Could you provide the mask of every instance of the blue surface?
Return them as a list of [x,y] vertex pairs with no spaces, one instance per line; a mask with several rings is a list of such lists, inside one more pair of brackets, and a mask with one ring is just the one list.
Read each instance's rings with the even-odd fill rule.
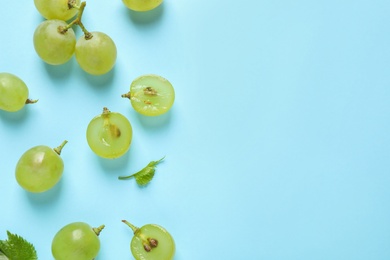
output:
[[[79,68],[74,58],[65,65],[57,67],[46,65],[37,57],[32,44],[33,31],[42,20],[32,1],[9,1],[0,10],[1,33],[0,50],[0,70],[16,74],[28,84],[31,98],[39,98],[39,102],[13,114],[0,111],[0,205],[0,239],[5,239],[7,229],[33,242],[41,259],[51,259],[50,244],[54,235],[63,225],[76,221],[84,221],[94,226],[106,224],[100,237],[102,246],[97,260],[132,259],[129,248],[132,233],[120,220],[126,219],[138,226],[148,223],[156,223],[168,229],[175,239],[177,248],[175,260],[226,259],[265,259],[270,260],[335,259],[390,260],[390,136],[390,31],[390,2],[386,0],[346,0],[201,1],[179,1],[167,0],[156,10],[143,14],[129,12],[120,1],[112,1],[106,6],[103,0],[88,1],[83,20],[88,30],[108,33],[118,47],[118,59],[114,70],[107,75],[99,77],[89,76]],[[69,141],[61,154],[65,164],[64,176],[58,186],[44,194],[30,194],[21,189],[15,181],[14,168],[21,154],[32,146],[42,144],[55,147],[65,139]],[[88,147],[84,133],[89,122],[104,106],[127,116],[132,123],[134,135],[130,151],[122,158],[115,160],[99,159]],[[146,118],[138,115],[120,95],[127,92],[132,79],[147,73],[158,74],[170,80],[176,91],[176,101],[170,113],[158,118]],[[133,180],[119,181],[116,176],[129,174],[165,155],[167,159],[159,165],[154,180],[145,188],[139,188]]]

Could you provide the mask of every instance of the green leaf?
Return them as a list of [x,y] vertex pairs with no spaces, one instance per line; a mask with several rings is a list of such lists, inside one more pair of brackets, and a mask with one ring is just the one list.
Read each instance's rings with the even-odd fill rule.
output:
[[7,231],[8,240],[0,240],[0,260],[36,260],[38,259],[36,251],[33,245],[20,236],[10,233],[12,232]]
[[132,178],[134,177],[138,185],[143,186],[147,185],[153,178],[155,173],[155,169],[157,165],[158,164],[166,157],[164,157],[157,161],[152,161],[145,167],[141,170],[131,175],[127,176],[121,176],[117,178],[121,180]]

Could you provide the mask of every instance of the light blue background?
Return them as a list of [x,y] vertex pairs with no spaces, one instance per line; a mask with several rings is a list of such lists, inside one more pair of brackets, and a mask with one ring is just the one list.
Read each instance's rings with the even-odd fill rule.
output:
[[[32,42],[33,32],[42,19],[31,0],[25,1],[7,1],[0,10],[0,71],[15,73],[29,85],[31,98],[39,98],[39,102],[13,114],[0,111],[0,239],[5,239],[7,230],[25,237],[36,246],[40,259],[52,259],[50,248],[52,237],[64,225],[74,221],[84,221],[93,226],[107,225],[100,237],[102,246],[97,260],[132,259],[128,246],[133,233],[120,220],[126,219],[138,226],[148,223],[156,223],[168,229],[175,239],[177,248],[175,260],[226,259],[264,259],[268,260],[337,259],[390,259],[390,120],[390,2],[386,0],[304,0],[182,1],[166,0],[157,10],[142,14],[128,11],[120,1],[87,0],[83,21],[89,31],[102,31],[111,36],[117,45],[118,57],[115,69],[107,75],[99,77],[89,76],[80,69],[74,59],[65,65],[56,67],[45,65],[35,53]],[[29,194],[18,186],[14,177],[14,168],[22,153],[33,146],[42,144],[55,147],[65,139],[69,141],[61,154],[65,164],[64,176],[58,186],[44,194]],[[100,159],[89,149],[85,137],[86,126],[105,107],[125,115],[132,123],[134,134],[130,151],[122,158],[115,160]],[[120,98],[135,77],[148,73],[158,74],[170,80],[176,91],[176,101],[170,113],[158,118],[146,118],[136,114],[127,100]],[[145,188],[138,187],[133,180],[119,181],[117,176],[130,174],[165,155],[167,159],[159,165],[154,180]]]

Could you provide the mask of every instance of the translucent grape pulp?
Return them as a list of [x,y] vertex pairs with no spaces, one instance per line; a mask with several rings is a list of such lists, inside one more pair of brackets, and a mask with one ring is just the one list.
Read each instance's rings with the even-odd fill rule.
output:
[[18,111],[23,108],[28,98],[29,92],[27,85],[20,78],[15,75],[8,73],[0,73],[0,109],[7,111],[12,112]]
[[87,128],[86,137],[87,137],[87,141],[92,151],[100,157],[112,159],[117,158],[125,154],[128,150],[130,146],[132,139],[132,128],[130,123],[126,117],[119,113],[109,111],[106,107],[102,114],[97,116],[91,120]]

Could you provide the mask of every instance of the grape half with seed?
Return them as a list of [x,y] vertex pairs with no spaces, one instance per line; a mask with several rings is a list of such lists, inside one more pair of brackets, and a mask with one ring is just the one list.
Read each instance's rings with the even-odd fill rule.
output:
[[130,91],[127,93],[121,96],[125,98],[129,98],[132,106],[137,112],[143,115],[148,116],[158,116],[163,114],[169,111],[174,103],[175,97],[175,92],[173,87],[171,83],[166,79],[158,75],[151,74],[147,74],[134,79],[130,86]]
[[87,128],[86,135],[87,141],[92,151],[99,156],[105,158],[112,159],[117,158],[125,154],[128,150],[130,146],[132,139],[132,127],[130,123],[126,117],[121,114],[116,112],[111,112],[108,108],[104,107],[102,113],[91,120]]
[[133,230],[134,234],[130,244],[130,249],[133,255],[136,260],[172,260],[174,256],[175,252],[175,243],[173,238],[167,230],[160,226],[155,224],[147,224],[139,228],[125,220],[121,220]]

